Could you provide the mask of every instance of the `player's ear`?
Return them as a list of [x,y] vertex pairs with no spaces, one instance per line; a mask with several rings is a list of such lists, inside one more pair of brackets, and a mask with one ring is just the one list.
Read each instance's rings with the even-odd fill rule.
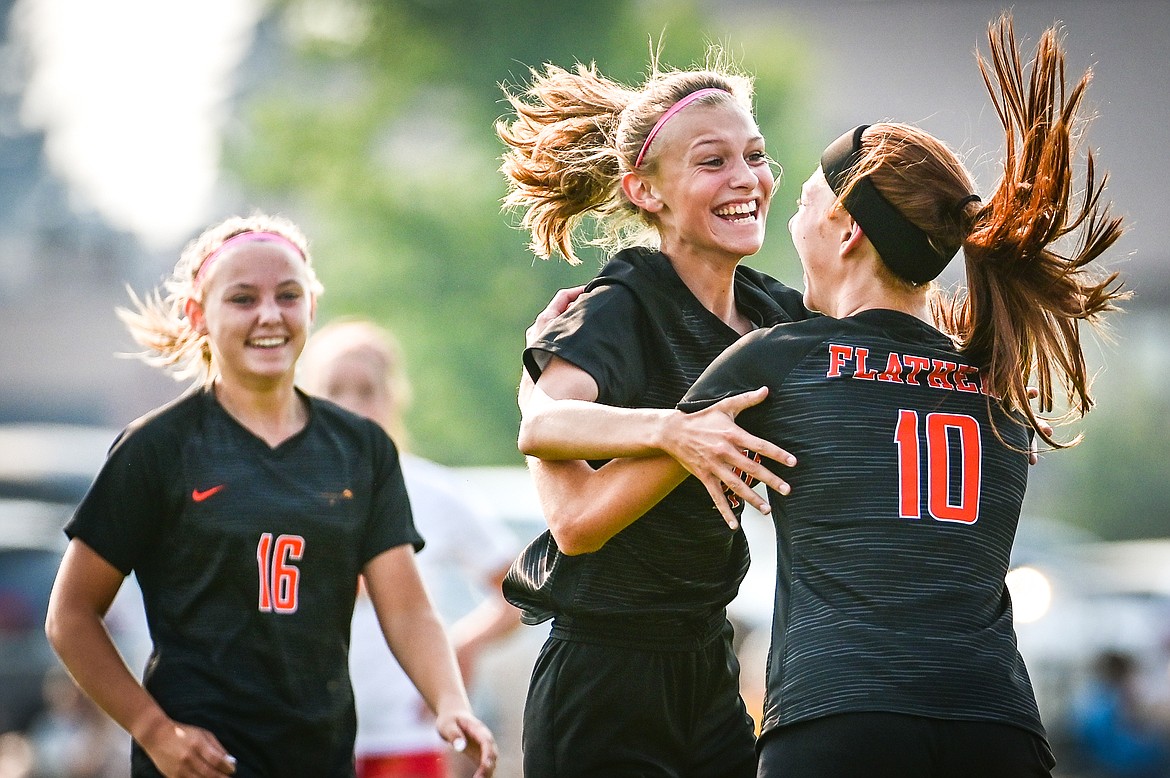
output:
[[657,213],[662,210],[663,204],[650,181],[641,174],[632,171],[624,174],[621,181],[623,191],[630,202],[640,209],[652,213]]
[[867,237],[859,224],[850,217],[848,220],[848,231],[844,232],[841,240],[840,249],[840,254],[843,258],[859,250],[868,241]]
[[201,335],[207,335],[207,329],[202,306],[200,302],[193,297],[189,297],[185,302],[184,307],[184,312],[190,324],[192,330]]

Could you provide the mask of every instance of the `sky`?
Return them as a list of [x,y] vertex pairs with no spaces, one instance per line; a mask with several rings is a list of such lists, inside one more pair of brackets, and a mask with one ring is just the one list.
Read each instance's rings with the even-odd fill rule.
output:
[[210,212],[218,174],[220,133],[227,119],[232,73],[247,52],[263,0],[101,0],[95,3],[72,0],[18,0],[12,18],[16,37],[24,43],[29,58],[30,80],[22,108],[22,121],[46,132],[46,155],[55,173],[64,179],[83,210],[95,210],[114,225],[137,235],[150,248],[167,248],[186,239]]

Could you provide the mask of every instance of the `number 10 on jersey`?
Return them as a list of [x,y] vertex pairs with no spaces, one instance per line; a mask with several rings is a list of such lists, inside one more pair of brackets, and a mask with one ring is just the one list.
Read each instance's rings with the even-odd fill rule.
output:
[[[937,520],[970,524],[977,520],[981,489],[981,435],[978,420],[965,414],[931,413],[925,416],[926,457],[922,457],[922,437],[920,433],[920,418],[917,411],[901,409],[893,438],[897,448],[899,475],[899,514],[901,518],[921,519],[922,492],[925,487],[927,505],[930,515]],[[951,482],[951,456],[959,456],[959,467],[954,469],[961,481],[956,485]]]

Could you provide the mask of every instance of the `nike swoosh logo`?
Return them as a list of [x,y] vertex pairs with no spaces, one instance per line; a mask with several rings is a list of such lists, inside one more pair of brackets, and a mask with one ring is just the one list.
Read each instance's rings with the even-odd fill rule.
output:
[[201,502],[209,498],[223,489],[225,485],[221,484],[205,490],[194,489],[191,495],[194,502]]

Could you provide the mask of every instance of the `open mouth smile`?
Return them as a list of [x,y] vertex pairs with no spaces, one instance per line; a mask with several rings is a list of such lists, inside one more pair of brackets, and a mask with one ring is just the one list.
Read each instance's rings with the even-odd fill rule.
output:
[[272,349],[285,345],[289,340],[285,337],[270,336],[270,337],[251,338],[247,342],[247,346],[264,349]]
[[735,223],[754,223],[757,219],[757,215],[758,205],[756,199],[748,202],[732,204],[715,209],[714,213],[723,220]]

